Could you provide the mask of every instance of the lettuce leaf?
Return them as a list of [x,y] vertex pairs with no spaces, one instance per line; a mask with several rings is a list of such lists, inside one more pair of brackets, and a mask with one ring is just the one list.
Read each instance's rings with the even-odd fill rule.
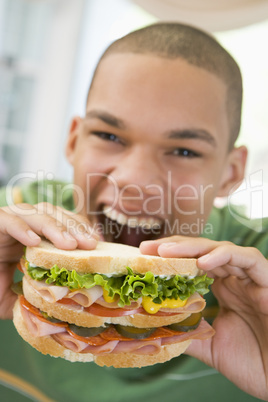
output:
[[54,265],[50,270],[34,266],[28,263],[28,272],[32,279],[39,280],[45,280],[46,283],[58,286],[65,286],[72,290],[83,288],[89,289],[98,285],[103,287],[108,293],[110,297],[119,296],[118,306],[123,307],[126,305],[130,305],[132,300],[136,300],[142,296],[148,296],[152,297],[154,303],[159,304],[166,299],[178,299],[185,300],[190,297],[193,293],[198,292],[201,296],[209,292],[208,286],[213,283],[213,279],[209,278],[206,274],[193,278],[189,278],[176,275],[171,277],[163,278],[158,276],[154,276],[152,272],[148,272],[144,274],[134,274],[130,267],[126,267],[128,274],[123,276],[115,276],[111,277],[101,274],[78,274],[75,270],[71,271]]

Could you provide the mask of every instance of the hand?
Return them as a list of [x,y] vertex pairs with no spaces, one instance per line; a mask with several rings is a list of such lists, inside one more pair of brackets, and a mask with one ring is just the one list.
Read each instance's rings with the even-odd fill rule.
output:
[[187,354],[195,357],[215,368],[244,391],[264,400],[268,400],[268,262],[257,249],[237,246],[228,242],[216,242],[201,238],[187,238],[179,236],[167,238],[155,241],[143,242],[140,247],[142,253],[158,255],[165,257],[188,257],[197,258],[198,267],[207,272],[209,276],[215,278],[211,289],[219,302],[220,310],[218,315],[213,324],[216,333],[210,340],[194,340],[187,350]]
[[41,236],[46,238],[52,242],[56,247],[69,250],[77,248],[86,249],[92,249],[96,247],[98,237],[93,231],[86,218],[50,204],[46,203],[41,203],[33,206],[28,204],[17,204],[13,206],[0,208],[0,318],[5,319],[13,317],[12,310],[17,297],[9,287],[12,285],[14,272],[19,261],[23,253],[23,246],[37,246],[41,240]]

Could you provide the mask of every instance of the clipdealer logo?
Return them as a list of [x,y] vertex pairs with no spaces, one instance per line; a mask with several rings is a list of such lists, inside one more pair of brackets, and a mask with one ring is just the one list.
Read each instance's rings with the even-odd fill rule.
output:
[[[213,190],[213,184],[195,185],[185,183],[175,186],[171,172],[168,172],[166,179],[163,185],[153,183],[143,187],[131,183],[121,187],[111,175],[100,173],[93,173],[87,174],[85,183],[86,189],[74,184],[61,185],[63,184],[52,181],[56,179],[52,173],[45,174],[42,170],[35,173],[25,172],[14,176],[8,183],[6,193],[7,204],[14,207],[14,188],[19,186],[21,182],[35,182],[41,184],[36,184],[37,197],[36,203],[47,202],[59,206],[63,206],[65,197],[68,192],[73,191],[76,202],[76,213],[84,212],[89,216],[101,215],[102,211],[96,210],[94,205],[92,205],[91,190],[100,181],[104,179],[110,188],[109,193],[113,201],[109,207],[110,211],[114,208],[118,207],[121,212],[129,216],[133,215],[138,216],[144,214],[148,216],[170,216],[175,213],[179,216],[198,216],[203,217],[206,207],[206,194]],[[135,205],[140,207],[134,211],[127,208],[128,205]]]
[[[50,215],[57,219],[59,226],[63,218],[64,210],[55,206],[64,207],[64,201],[69,194],[74,194],[76,205],[75,212],[87,215],[90,219],[103,213],[101,209],[96,210],[91,197],[91,192],[100,180],[105,180],[108,187],[112,203],[108,208],[112,210],[117,209],[131,219],[144,216],[153,218],[163,216],[161,228],[155,227],[137,224],[136,233],[152,234],[164,236],[165,235],[179,234],[187,236],[196,236],[201,233],[208,234],[213,233],[213,227],[205,222],[205,212],[207,193],[214,190],[212,184],[195,186],[185,183],[178,186],[169,171],[163,185],[152,183],[144,187],[129,183],[121,188],[112,176],[101,173],[91,173],[87,175],[84,189],[74,184],[63,184],[55,181],[54,175],[40,170],[35,173],[27,172],[16,175],[9,181],[6,193],[7,203],[14,213],[20,213],[23,208],[23,215],[44,214]],[[35,208],[26,209],[20,204],[14,205],[14,189],[26,182],[34,182],[36,193]],[[119,236],[123,226],[111,220],[105,220],[104,223],[94,218],[92,223],[96,232],[113,233]],[[71,230],[74,223],[70,217],[68,224]],[[140,207],[134,211],[127,208],[134,205]],[[133,234],[133,226],[131,229]]]
[[[29,215],[37,213],[55,214],[55,208],[49,203],[62,207],[67,194],[74,193],[76,200],[76,213],[86,212],[89,218],[102,212],[92,210],[90,192],[92,182],[97,181],[102,177],[109,181],[113,194],[113,205],[109,205],[111,209],[118,205],[123,213],[129,216],[145,214],[152,217],[162,213],[167,217],[163,222],[163,234],[167,233],[197,236],[200,233],[211,235],[214,229],[205,222],[204,215],[206,192],[213,191],[213,185],[201,186],[197,188],[188,184],[184,184],[174,189],[170,172],[167,177],[165,189],[158,184],[151,184],[145,189],[133,184],[120,188],[113,177],[102,174],[87,174],[85,190],[74,184],[65,184],[54,182],[55,178],[53,174],[38,170],[36,173],[26,172],[16,175],[8,182],[6,193],[7,204],[15,213],[20,211],[23,207],[19,205],[14,205],[14,188],[19,187],[24,182],[46,182],[46,186],[39,185],[36,203],[48,203],[45,208],[23,210],[24,215]],[[265,187],[262,169],[247,175],[238,189],[234,189],[227,198],[227,206],[232,217],[244,226],[259,232],[263,231],[263,224],[265,197],[268,193],[268,188]],[[125,201],[129,204],[138,202],[141,206],[140,211],[134,212],[124,209]],[[172,223],[168,218],[174,211],[179,215]],[[194,222],[188,223],[184,221],[187,216],[196,216]],[[62,211],[57,209],[57,219],[61,220]],[[115,230],[110,228],[99,228],[99,230]],[[149,230],[145,227],[137,230]],[[145,195],[147,190],[149,195]]]
[[[109,208],[111,210],[118,206],[120,211],[129,216],[145,214],[148,216],[161,215],[171,216],[175,212],[182,216],[193,216],[198,215],[203,216],[206,209],[206,193],[213,190],[213,184],[204,184],[195,185],[184,183],[178,186],[174,185],[172,173],[168,170],[166,179],[163,185],[152,183],[142,187],[136,184],[128,184],[120,187],[113,176],[101,173],[91,173],[87,175],[86,201],[87,199],[86,211],[88,216],[101,214],[101,211],[96,211],[91,208],[91,200],[90,195],[92,184],[99,180],[105,179],[110,186],[110,190],[113,195],[113,201]],[[125,206],[129,204],[140,205],[140,209],[133,212]]]

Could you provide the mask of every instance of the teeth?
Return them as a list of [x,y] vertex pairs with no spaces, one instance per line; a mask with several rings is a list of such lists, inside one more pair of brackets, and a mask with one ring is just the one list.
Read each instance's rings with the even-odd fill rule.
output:
[[[119,224],[123,225],[127,223],[127,220],[125,215],[121,213],[120,213],[116,216],[117,215],[113,214],[115,216],[114,220],[116,220]],[[116,212],[115,210],[114,212]]]
[[108,206],[104,206],[103,211],[104,215],[110,219],[122,225],[126,225],[132,228],[139,227],[145,228],[148,229],[158,229],[161,225],[161,220],[150,217],[151,218],[147,218],[141,217],[143,218],[135,217],[129,217],[126,215],[122,213],[115,210]]
[[140,225],[138,225],[138,220],[135,218],[131,218],[126,221],[128,222],[126,222],[129,227],[133,227],[134,228]]

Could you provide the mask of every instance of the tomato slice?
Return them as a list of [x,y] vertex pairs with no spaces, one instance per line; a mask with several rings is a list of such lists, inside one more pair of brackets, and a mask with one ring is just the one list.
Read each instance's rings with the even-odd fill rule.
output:
[[122,308],[108,308],[100,305],[96,303],[95,303],[90,306],[86,308],[83,310],[91,314],[96,315],[103,317],[118,317],[123,316],[136,314],[140,314],[144,311],[143,307],[136,308],[131,310]]
[[24,273],[21,263],[20,261],[17,265],[17,269],[21,272]]
[[[134,309],[130,309],[129,307],[123,308],[111,308],[103,306],[97,303],[93,303],[91,306],[83,308],[85,309],[83,310],[93,315],[96,315],[104,317],[117,317],[136,314],[142,314],[151,316],[152,314],[149,313],[145,311],[143,307],[139,307]],[[58,303],[67,305],[80,306],[81,308],[81,305],[73,300],[69,298],[63,298],[58,301]],[[162,317],[177,315],[181,314],[182,313],[174,312],[176,313],[168,312],[164,312],[159,311],[153,315],[156,316],[164,316]]]
[[31,312],[33,314],[39,317],[42,316],[39,310],[27,301],[25,297],[23,295],[19,296],[20,305],[22,306],[27,310]]
[[[137,314],[151,315],[152,314],[146,312],[143,307],[139,307],[135,309],[117,308],[108,308],[100,305],[96,303],[95,303],[90,306],[86,308],[83,310],[93,315],[95,315],[103,317],[118,317]],[[160,311],[153,315],[156,316],[167,316],[178,315],[178,313],[172,313],[160,312]]]
[[68,305],[78,306],[81,307],[81,305],[70,298],[63,298],[59,300],[58,299],[58,303]]

